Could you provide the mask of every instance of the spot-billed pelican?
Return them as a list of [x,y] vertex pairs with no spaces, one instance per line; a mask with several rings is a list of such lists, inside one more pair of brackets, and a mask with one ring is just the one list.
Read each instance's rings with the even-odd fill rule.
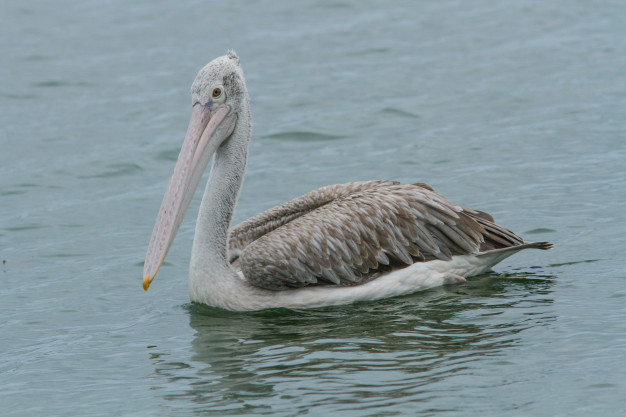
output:
[[145,260],[143,285],[146,290],[154,278],[173,241],[208,162],[214,156],[211,172],[199,210],[190,262],[189,293],[192,301],[231,310],[256,310],[276,307],[309,308],[391,297],[445,284],[464,282],[466,277],[482,273],[510,255],[527,248],[550,249],[549,242],[529,243],[507,229],[496,224],[490,214],[453,204],[424,183],[408,184],[383,180],[348,183],[323,187],[259,214],[231,229],[230,224],[244,175],[251,132],[251,120],[249,98],[239,59],[233,51],[216,59],[200,70],[191,88],[192,114],[185,139],[156,221]]

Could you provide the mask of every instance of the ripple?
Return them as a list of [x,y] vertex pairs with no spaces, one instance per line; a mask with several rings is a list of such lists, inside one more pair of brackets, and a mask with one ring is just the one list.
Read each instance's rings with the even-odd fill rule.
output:
[[361,50],[357,51],[354,51],[347,54],[350,56],[359,56],[364,55],[379,54],[383,54],[387,53],[391,51],[389,48],[370,48],[368,49]]
[[44,88],[53,87],[61,87],[71,85],[68,83],[63,81],[55,80],[47,80],[49,81],[44,81],[32,84],[33,87],[46,87]]
[[283,132],[264,136],[264,138],[271,139],[294,141],[324,141],[335,140],[345,138],[345,136],[334,135],[303,131],[294,131],[290,132]]
[[167,150],[157,153],[156,158],[157,160],[166,161],[177,161],[180,150],[179,148],[175,149]]
[[46,80],[48,81],[43,81],[31,84],[32,87],[52,88],[61,87],[74,86],[78,86],[82,87],[95,85],[94,83],[81,81],[73,82],[57,80]]
[[590,259],[590,260],[570,261],[572,262],[557,263],[548,265],[549,267],[553,267],[568,266],[581,264],[588,263],[592,263],[597,262],[602,260],[600,259]]
[[546,228],[537,228],[535,229],[534,229],[524,232],[526,234],[536,234],[555,233],[556,231],[557,230]]
[[21,100],[26,100],[35,99],[39,98],[39,96],[31,94],[18,94],[6,93],[2,93],[0,96],[8,99]]
[[7,191],[3,191],[0,195],[4,196],[17,195],[24,194],[28,192],[25,190],[9,190]]
[[385,114],[400,116],[414,119],[418,119],[421,117],[417,115],[406,111],[391,107],[390,107],[382,109],[384,110],[381,111]]
[[53,57],[44,55],[36,54],[31,54],[23,57],[24,62],[25,61],[29,61],[38,62],[53,59],[51,58]]
[[132,163],[119,163],[115,164],[111,164],[107,165],[108,170],[103,173],[85,176],[80,176],[78,177],[84,179],[99,178],[110,178],[115,177],[124,176],[137,173],[143,171],[143,168],[136,164]]
[[26,224],[28,225],[23,225],[10,227],[6,227],[5,230],[8,231],[14,232],[19,231],[23,231],[39,229],[46,227],[40,224]]

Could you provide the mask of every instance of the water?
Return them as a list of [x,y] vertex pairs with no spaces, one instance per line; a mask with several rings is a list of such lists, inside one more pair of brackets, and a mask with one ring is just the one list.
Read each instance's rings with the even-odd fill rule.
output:
[[[432,2],[237,2],[56,2],[2,2],[0,12],[0,416],[323,415],[368,416],[432,415],[453,416],[491,415],[620,416],[626,412],[625,236],[626,188],[626,71],[626,9],[621,1],[460,1]],[[466,285],[441,288],[400,298],[320,310],[235,314],[188,304],[186,280],[198,195],[160,274],[146,294],[141,288],[141,267],[153,223],[190,115],[189,87],[198,69],[231,47],[240,54],[252,100],[254,132],[246,178],[235,220],[239,221],[281,202],[328,183],[381,178],[427,182],[455,202],[491,212],[498,221],[532,240],[551,240],[557,247],[551,252],[530,251],[504,261],[492,274],[471,279]]]

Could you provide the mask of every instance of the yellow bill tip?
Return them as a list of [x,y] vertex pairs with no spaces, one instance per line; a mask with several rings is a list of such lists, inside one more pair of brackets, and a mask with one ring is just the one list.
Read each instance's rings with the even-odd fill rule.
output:
[[148,291],[149,286],[151,282],[150,276],[147,273],[143,278],[143,289],[146,291]]

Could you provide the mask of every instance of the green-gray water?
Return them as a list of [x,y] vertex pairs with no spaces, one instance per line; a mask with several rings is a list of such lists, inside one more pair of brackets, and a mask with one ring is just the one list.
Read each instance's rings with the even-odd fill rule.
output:
[[[185,416],[189,415],[352,416],[623,416],[626,412],[626,261],[626,25],[626,5],[620,1],[455,1],[419,2],[331,1],[27,2],[8,0],[0,7],[0,416]],[[231,48],[239,52],[251,96],[254,127],[248,170],[235,218],[236,222],[323,184],[379,178],[427,182],[454,202],[491,212],[499,222],[532,240],[550,240],[557,246],[550,252],[528,251],[501,263],[492,274],[471,279],[466,285],[442,288],[393,299],[327,309],[235,314],[188,304],[186,280],[198,195],[157,279],[146,294],[141,287],[141,268],[155,217],[183,138],[191,108],[189,86],[202,65]]]

